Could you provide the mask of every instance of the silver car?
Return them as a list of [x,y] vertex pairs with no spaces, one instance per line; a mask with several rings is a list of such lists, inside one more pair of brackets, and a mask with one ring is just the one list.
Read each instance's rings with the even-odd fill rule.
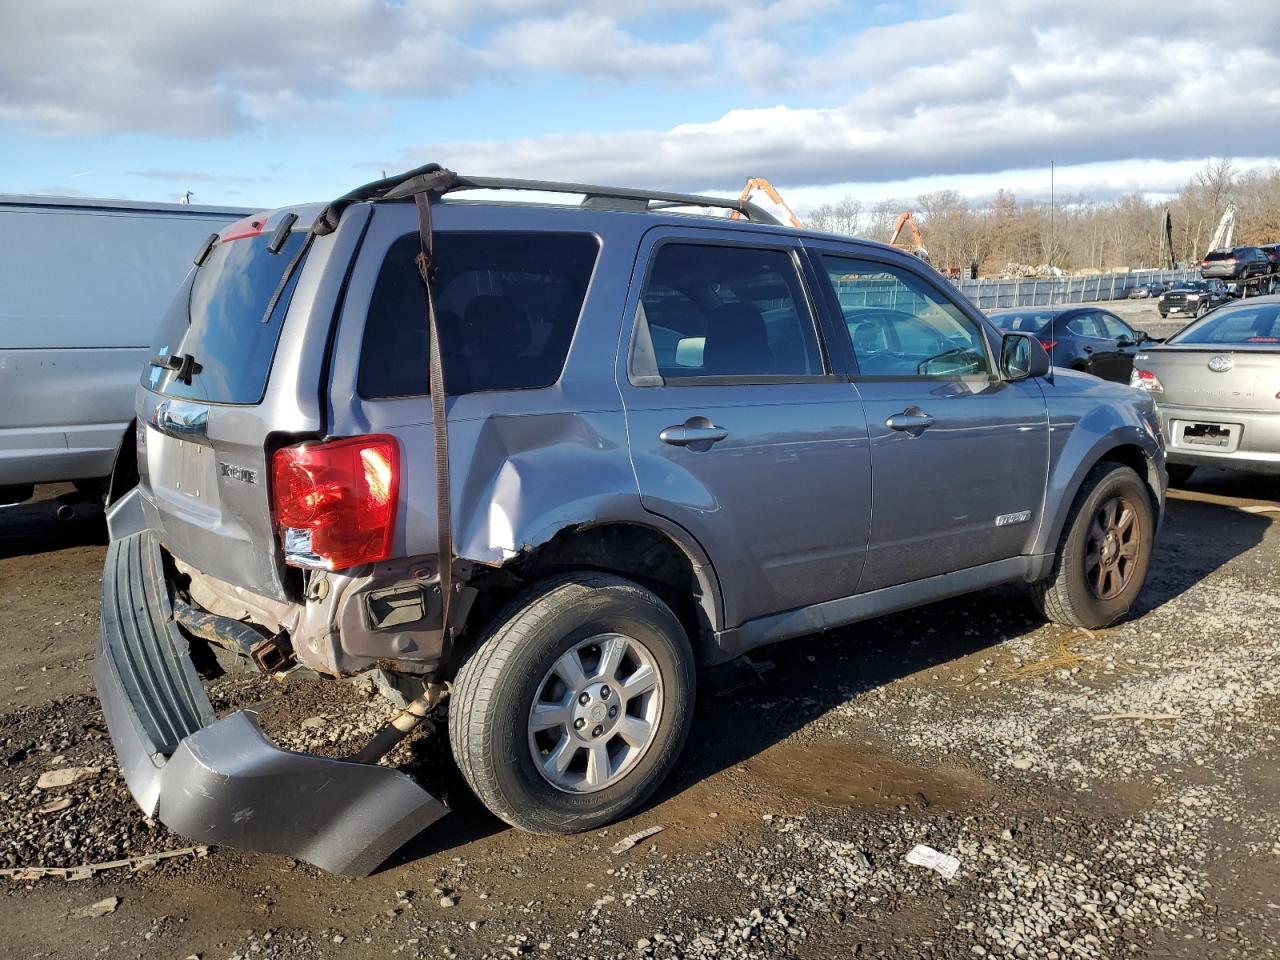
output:
[[1168,470],[1172,483],[1185,482],[1197,466],[1216,466],[1263,474],[1280,474],[1280,295],[1248,299],[1222,308],[1192,323],[1160,345],[1147,346],[1136,357],[1130,385],[1148,391],[1156,399],[1161,427],[1166,439]]
[[[999,584],[1023,584],[1047,618],[1082,628],[1104,627],[1129,613],[1146,577],[1165,496],[1164,453],[1151,397],[1051,363],[1033,335],[998,331],[930,267],[894,247],[784,228],[750,203],[615,188],[462,177],[432,166],[360,188],[332,203],[276,211],[227,227],[191,274],[162,327],[137,396],[137,485],[111,503],[97,687],[125,780],[148,815],[201,842],[286,853],[334,871],[365,874],[446,809],[404,773],[377,762],[422,719],[441,712],[460,775],[496,816],[529,831],[558,834],[597,828],[635,810],[672,771],[692,723],[697,672],[761,646]],[[378,671],[408,705],[352,757],[293,753],[268,741],[251,709],[216,717],[199,675],[214,679],[227,663],[274,674],[299,669],[334,678]],[[468,193],[496,189],[519,195],[581,194],[576,204],[474,201]]]

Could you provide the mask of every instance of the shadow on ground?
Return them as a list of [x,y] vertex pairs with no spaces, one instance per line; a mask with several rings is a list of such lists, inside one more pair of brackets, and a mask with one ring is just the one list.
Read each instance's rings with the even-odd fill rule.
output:
[[[856,695],[945,662],[955,661],[1040,628],[1044,623],[1020,588],[1001,587],[754,651],[753,660],[771,666],[760,672],[738,663],[701,676],[698,707],[688,745],[674,775],[658,792],[649,806],[670,800],[714,774],[748,761]],[[1271,521],[1269,515],[1244,512],[1232,506],[1175,497],[1171,499],[1147,585],[1132,616],[1136,617],[1169,601],[1261,542]],[[488,835],[505,827],[471,796],[447,756],[447,745],[438,739],[414,774],[430,773],[433,788],[446,792],[453,814],[401,850],[386,866],[397,866]],[[1206,485],[1236,498],[1270,497],[1264,480],[1223,474],[1223,478],[1206,477]],[[786,701],[786,709],[761,710],[763,705]]]

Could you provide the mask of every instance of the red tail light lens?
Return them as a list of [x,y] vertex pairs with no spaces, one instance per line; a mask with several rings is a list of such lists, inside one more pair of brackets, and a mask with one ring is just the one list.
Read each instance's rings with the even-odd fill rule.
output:
[[221,242],[229,242],[234,240],[254,238],[262,235],[269,218],[268,212],[255,214],[233,223],[222,231],[220,238]]
[[1047,351],[1051,350],[1052,348],[1056,346],[1056,340],[1046,340],[1042,339],[1040,342],[1043,348]]
[[1131,370],[1130,387],[1144,390],[1151,393],[1163,393],[1163,387],[1157,376],[1153,372],[1135,367]]
[[389,435],[374,435],[281,448],[272,460],[272,492],[275,520],[289,565],[334,570],[385,560],[390,554],[395,519],[400,468],[398,442]]

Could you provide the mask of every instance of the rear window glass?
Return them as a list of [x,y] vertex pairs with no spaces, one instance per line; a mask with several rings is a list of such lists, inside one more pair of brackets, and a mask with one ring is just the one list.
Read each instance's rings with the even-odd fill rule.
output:
[[[269,235],[217,243],[204,264],[188,276],[160,327],[152,362],[143,373],[143,385],[166,395],[226,404],[256,404],[262,400],[285,313],[301,270],[300,264],[289,280],[270,317],[263,316],[285,272],[305,240],[305,232],[294,232],[278,254],[268,251]],[[190,384],[156,362],[160,357],[189,357]]]
[[1025,332],[1033,334],[1037,334],[1047,327],[1052,318],[1053,314],[1037,313],[1011,313],[1009,314],[995,314],[989,315],[989,319],[999,328],[1003,330]]
[[1235,258],[1237,251],[1209,251],[1204,258],[1204,262],[1217,261]]
[[1271,303],[1253,306],[1242,306],[1214,312],[1170,339],[1169,343],[1206,344],[1261,344],[1280,345],[1280,304]]
[[[559,379],[581,312],[599,248],[598,240],[590,234],[444,232],[435,234],[435,296],[447,390],[450,394],[549,387]],[[368,400],[428,394],[429,339],[424,290],[415,260],[420,248],[417,233],[400,237],[389,250],[376,282],[365,327],[358,376],[358,392]]]

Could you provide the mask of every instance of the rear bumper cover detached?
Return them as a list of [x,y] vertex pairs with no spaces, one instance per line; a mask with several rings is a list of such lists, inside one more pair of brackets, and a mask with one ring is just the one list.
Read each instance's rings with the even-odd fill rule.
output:
[[295,857],[337,874],[368,875],[400,846],[445,814],[448,809],[405,775],[391,768],[286,751],[270,742],[261,731],[254,713],[244,709],[217,720],[189,657],[186,642],[174,621],[159,543],[150,530],[111,542],[104,571],[101,641],[93,675],[122,773],[134,798],[148,816],[156,816],[174,832],[199,841]]

